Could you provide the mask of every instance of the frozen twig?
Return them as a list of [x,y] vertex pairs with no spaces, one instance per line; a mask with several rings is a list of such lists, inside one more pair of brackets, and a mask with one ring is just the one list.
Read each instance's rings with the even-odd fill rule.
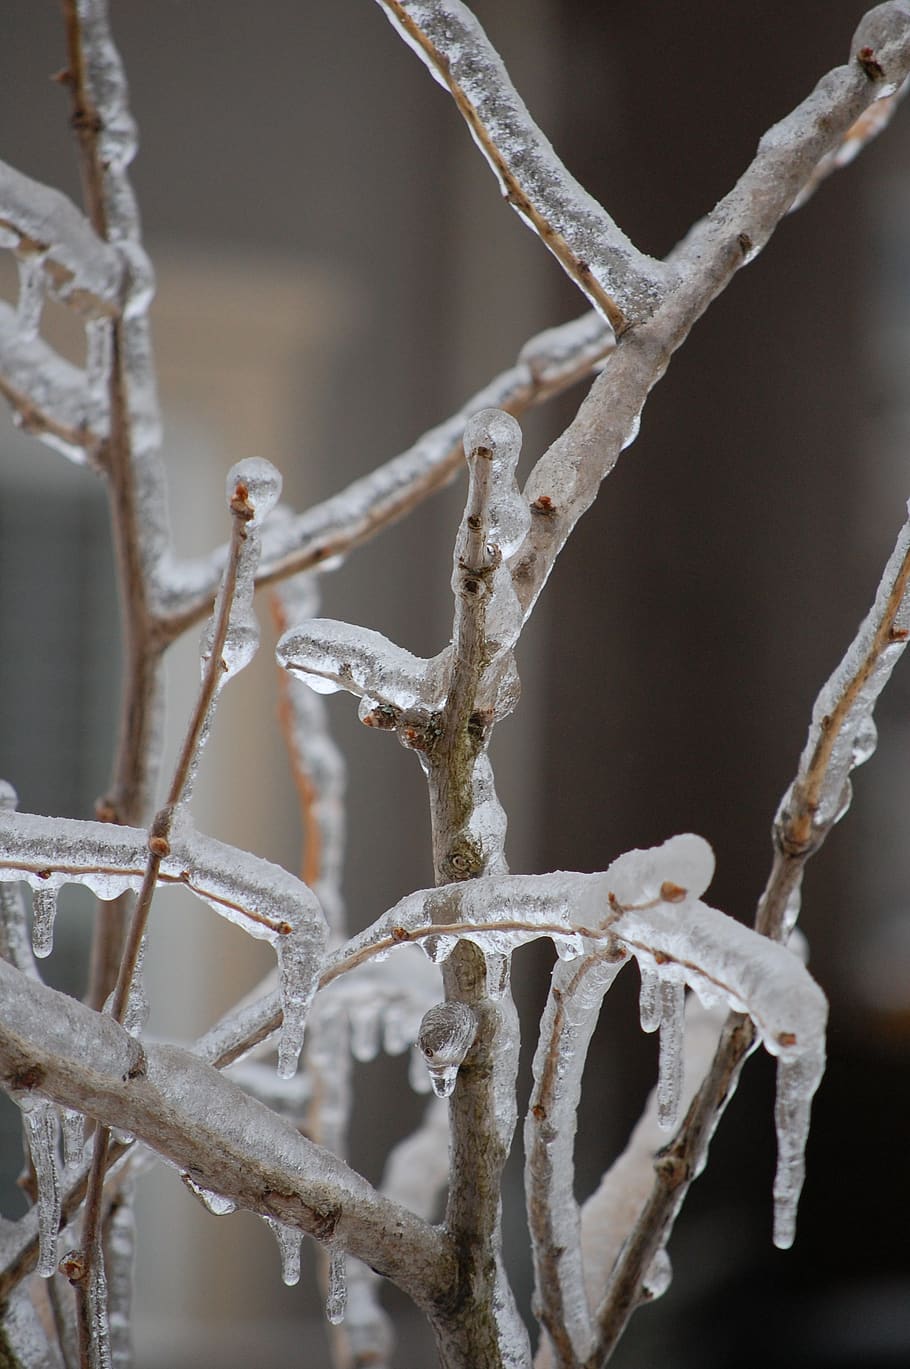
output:
[[5,163],[0,162],[0,245],[38,260],[49,292],[62,302],[86,316],[115,316],[119,313],[124,276],[124,262],[117,250],[99,237],[81,211],[60,191],[33,180]]
[[533,120],[512,84],[501,59],[473,14],[458,0],[378,0],[389,19],[425,63],[434,79],[450,92],[473,137],[497,177],[504,196],[526,224],[535,231],[569,275],[619,334],[652,314],[674,279],[672,269],[638,251],[597,201],[571,176]]
[[756,927],[766,935],[786,939],[798,917],[801,879],[806,860],[821,846],[832,826],[845,814],[851,800],[850,772],[873,754],[877,739],[873,713],[879,695],[906,646],[910,628],[910,520],[902,528],[894,550],[886,566],[872,606],[841,662],[820,692],[813,707],[811,725],[795,779],[781,800],[774,824],[775,855],[771,875],[757,912]]
[[26,339],[21,336],[15,310],[0,300],[0,392],[8,402],[21,427],[78,462],[95,462],[96,453],[106,434],[106,421],[99,423],[87,390],[85,373],[60,356],[39,337]]

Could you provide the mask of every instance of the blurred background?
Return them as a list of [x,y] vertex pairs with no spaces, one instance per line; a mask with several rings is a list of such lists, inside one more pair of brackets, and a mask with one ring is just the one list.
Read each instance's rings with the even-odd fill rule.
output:
[[[820,190],[710,309],[648,403],[640,432],[564,552],[519,649],[523,699],[492,744],[498,789],[511,817],[508,855],[513,871],[601,870],[621,851],[691,829],[707,837],[718,856],[710,902],[750,922],[770,864],[770,822],[802,748],[812,702],[864,615],[905,513],[910,395],[910,114],[905,110],[884,137]],[[224,474],[238,458],[262,454],[283,470],[287,501],[301,510],[405,448],[511,362],[525,339],[584,307],[551,257],[506,207],[452,104],[367,0],[301,6],[293,0],[120,0],[114,18],[141,138],[133,177],[160,286],[153,312],[175,535],[181,553],[201,552],[225,539]],[[854,808],[807,871],[803,919],[814,973],[831,998],[830,1067],[816,1103],[797,1247],[784,1254],[770,1246],[774,1070],[753,1057],[670,1244],[676,1277],[665,1298],[638,1313],[614,1361],[618,1369],[900,1365],[910,1357],[905,1094],[910,1030],[909,670],[902,664],[879,706],[880,751],[855,781]],[[753,7],[573,0],[487,0],[475,7],[536,118],[573,171],[641,248],[660,256],[732,185],[764,132],[845,57],[863,4],[820,0]],[[88,816],[110,768],[117,697],[117,614],[104,494],[92,477],[20,434],[0,416],[0,773],[16,785],[24,810]],[[142,1185],[137,1366],[327,1364],[310,1264],[299,1289],[282,1287],[272,1236],[249,1214],[210,1218],[168,1173]],[[431,877],[428,819],[420,767],[388,737],[360,727],[348,696],[329,700],[332,728],[349,761],[349,919],[355,930]],[[275,724],[275,685],[267,624],[263,652],[226,695],[200,781],[198,825],[296,870],[300,859],[296,803]],[[451,545],[464,494],[460,482],[323,578],[323,613],[373,627],[420,655],[436,653],[449,638]],[[266,971],[271,954],[175,896],[156,904],[149,968],[154,1030],[188,1040]],[[47,79],[66,62],[56,5],[3,5],[0,104],[3,159],[79,198],[65,93]],[[591,1054],[578,1138],[578,1196],[585,1197],[622,1144],[656,1075],[656,1043],[637,1029],[636,976],[631,970],[610,994]],[[401,1060],[356,1068],[358,1095],[351,1160],[373,1179],[409,1112],[385,1101],[406,1074]],[[82,992],[89,908],[75,899],[60,919],[53,982]],[[550,953],[535,947],[516,957],[515,985],[526,1026],[525,1094]],[[507,1197],[508,1256],[522,1300],[530,1291],[517,1138]],[[199,668],[195,632],[172,653],[169,720],[172,755]],[[576,410],[582,387],[525,420],[523,474]],[[399,1355],[404,1369],[434,1362],[421,1326]],[[249,753],[227,755],[232,715],[248,723]],[[60,347],[82,345],[59,309]],[[18,1117],[4,1113],[14,1175]],[[9,1179],[3,1211],[22,1210]]]

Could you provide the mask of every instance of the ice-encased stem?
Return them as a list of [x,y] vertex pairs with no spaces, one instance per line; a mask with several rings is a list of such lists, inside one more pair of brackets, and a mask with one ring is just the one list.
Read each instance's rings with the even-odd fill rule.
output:
[[474,139],[500,183],[505,198],[560,262],[561,266],[618,333],[652,313],[673,277],[664,265],[640,253],[596,200],[573,178],[534,122],[511,82],[502,61],[475,17],[459,0],[379,0],[385,13],[437,82],[450,91]]
[[536,1309],[562,1363],[586,1360],[594,1348],[594,1333],[585,1290],[580,1241],[579,1213],[574,1193],[574,1141],[582,1077],[589,1047],[604,997],[628,958],[619,946],[609,946],[568,963],[560,961],[555,965],[532,1068],[534,1084],[525,1121],[525,1188],[534,1267]]

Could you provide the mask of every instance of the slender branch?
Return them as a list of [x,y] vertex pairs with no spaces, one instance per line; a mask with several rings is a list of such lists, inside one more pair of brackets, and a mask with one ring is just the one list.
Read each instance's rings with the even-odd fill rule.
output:
[[504,64],[473,14],[457,0],[379,0],[384,12],[440,84],[449,90],[474,139],[500,183],[504,197],[555,256],[565,271],[609,322],[618,336],[651,313],[674,280],[672,269],[638,251],[597,201],[572,177],[532,119],[508,77]]

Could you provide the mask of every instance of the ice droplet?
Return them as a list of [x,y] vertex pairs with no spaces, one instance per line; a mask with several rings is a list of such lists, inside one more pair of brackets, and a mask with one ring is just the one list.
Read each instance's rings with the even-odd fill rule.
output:
[[477,1027],[475,1016],[468,1006],[456,1001],[435,1005],[423,1017],[418,1035],[418,1044],[429,1072],[433,1089],[438,1097],[447,1098],[454,1090],[459,1068],[475,1038]]
[[643,1280],[643,1291],[649,1300],[654,1300],[662,1296],[668,1289],[672,1280],[672,1267],[669,1255],[665,1249],[659,1249],[656,1253]]
[[681,978],[662,978],[660,986],[660,1028],[658,1088],[658,1121],[661,1128],[668,1130],[675,1126],[678,1117],[683,1078],[683,1039],[684,1031],[685,983]]
[[328,1276],[328,1285],[326,1303],[326,1317],[331,1324],[338,1325],[344,1320],[347,1301],[346,1258],[343,1250],[331,1249]]
[[276,1239],[280,1254],[282,1279],[285,1285],[294,1286],[299,1282],[301,1269],[301,1250],[302,1234],[300,1230],[271,1218],[265,1218]]
[[661,1021],[661,984],[657,972],[640,964],[640,992],[639,996],[640,1020],[642,1030],[647,1033],[652,1033],[660,1027]]
[[282,486],[282,477],[277,468],[263,458],[251,457],[236,463],[227,475],[226,490],[229,504],[234,499],[238,486],[243,486],[246,492],[244,497],[254,510],[254,516],[247,526],[258,528],[274,507],[280,497]]
[[57,889],[45,887],[33,890],[32,899],[33,918],[32,941],[34,955],[38,958],[45,958],[51,954],[53,947],[54,925],[57,907]]
[[182,1172],[180,1176],[185,1186],[203,1205],[211,1214],[216,1216],[227,1215],[235,1211],[237,1206],[236,1202],[227,1196],[219,1194],[203,1186],[196,1181],[186,1172]]
[[43,1278],[51,1278],[57,1269],[57,1240],[61,1215],[61,1197],[57,1159],[58,1121],[55,1106],[47,1100],[30,1095],[19,1095],[16,1099],[23,1116],[31,1163],[34,1169],[37,1188],[38,1223],[39,1233],[39,1255],[36,1273]]

